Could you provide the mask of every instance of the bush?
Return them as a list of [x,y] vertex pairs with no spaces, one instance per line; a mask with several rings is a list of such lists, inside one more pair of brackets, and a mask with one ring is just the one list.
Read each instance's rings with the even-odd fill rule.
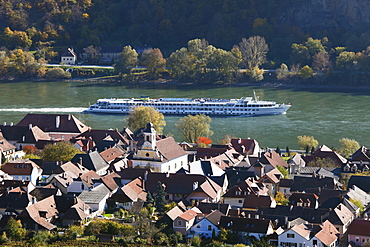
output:
[[45,76],[46,79],[67,79],[71,78],[71,73],[61,68],[52,68],[48,70]]

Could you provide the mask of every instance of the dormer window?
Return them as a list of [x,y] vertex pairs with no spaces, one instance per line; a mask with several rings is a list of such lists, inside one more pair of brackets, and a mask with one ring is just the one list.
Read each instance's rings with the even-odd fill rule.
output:
[[236,191],[236,195],[241,195],[241,191]]

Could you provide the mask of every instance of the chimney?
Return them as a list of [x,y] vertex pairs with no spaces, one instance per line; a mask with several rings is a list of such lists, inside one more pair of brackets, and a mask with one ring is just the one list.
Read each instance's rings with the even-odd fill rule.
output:
[[238,139],[238,144],[241,144],[241,138]]
[[4,121],[3,126],[6,126],[6,122],[5,123]]
[[13,122],[12,123],[11,121],[10,126],[13,126]]
[[25,136],[22,136],[22,141],[25,142]]
[[68,114],[68,121],[72,120],[71,119],[71,114]]
[[259,215],[255,215],[255,219],[259,219]]
[[29,124],[29,130],[33,129],[32,128],[32,124]]
[[56,116],[56,128],[59,128],[60,126],[60,116]]

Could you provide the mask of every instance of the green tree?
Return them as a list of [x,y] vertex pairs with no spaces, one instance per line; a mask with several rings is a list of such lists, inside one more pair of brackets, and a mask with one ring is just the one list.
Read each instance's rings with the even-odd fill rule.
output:
[[289,178],[289,174],[288,170],[287,170],[281,166],[278,165],[276,168],[281,172],[285,179],[288,179]]
[[150,76],[157,77],[158,74],[160,70],[164,69],[165,65],[166,65],[166,61],[163,57],[163,55],[160,49],[156,48],[154,49],[150,48],[145,50],[144,50],[141,57],[142,61],[142,63],[148,70]]
[[356,61],[356,54],[353,52],[345,51],[343,51],[337,56],[336,61],[336,67],[339,68],[345,69],[349,69],[353,68],[354,65]]
[[340,147],[338,152],[346,158],[348,158],[355,152],[359,149],[360,149],[360,144],[356,141],[352,139],[347,138],[343,138],[339,140]]
[[164,119],[164,115],[156,110],[154,107],[146,106],[138,106],[140,107],[135,107],[134,109],[125,120],[129,128],[135,131],[140,128],[141,128],[145,127],[148,123],[152,123],[153,124],[156,131],[161,134],[166,123]]
[[166,210],[166,205],[167,203],[165,198],[167,194],[164,190],[162,183],[163,182],[158,181],[157,184],[157,188],[156,193],[154,197],[155,205],[156,208],[159,213],[164,213]]
[[319,143],[318,142],[313,136],[308,136],[304,135],[302,136],[297,136],[298,144],[302,149],[306,149],[308,146],[308,150],[312,148],[312,147],[316,148],[317,147]]
[[290,157],[288,156],[290,156],[290,151],[288,145],[286,148],[286,156]]
[[55,144],[49,144],[45,146],[42,152],[41,157],[43,160],[52,161],[70,161],[76,154],[83,153],[71,143],[70,142],[62,141],[64,142],[59,142]]
[[15,241],[23,240],[26,234],[26,229],[24,229],[20,221],[21,220],[16,220],[12,217],[10,217],[5,227],[6,236],[11,239]]
[[307,65],[305,66],[300,70],[299,75],[302,79],[307,79],[311,77],[312,77],[313,73],[313,72],[312,68]]
[[135,49],[134,49],[130,46],[125,46],[122,52],[120,53],[119,54],[115,64],[114,67],[116,71],[117,72],[121,74],[130,74],[132,73],[132,69],[137,66],[139,61],[138,58],[138,54]]
[[199,115],[189,115],[182,118],[175,124],[176,128],[179,130],[182,135],[183,140],[190,143],[195,143],[198,137],[203,136],[203,137],[207,137],[213,134],[213,131],[210,130],[210,124],[212,120],[210,117],[203,114]]
[[184,80],[188,79],[192,77],[194,73],[192,60],[188,52],[187,48],[184,47],[179,50],[174,51],[176,52],[171,53],[170,57],[167,60],[167,66],[171,75],[176,78],[183,80]]
[[248,69],[252,70],[253,68],[257,68],[266,62],[266,59],[267,53],[269,49],[267,44],[264,38],[260,36],[253,36],[247,39],[243,38],[242,39],[238,46],[241,52],[243,57],[243,61],[246,65]]

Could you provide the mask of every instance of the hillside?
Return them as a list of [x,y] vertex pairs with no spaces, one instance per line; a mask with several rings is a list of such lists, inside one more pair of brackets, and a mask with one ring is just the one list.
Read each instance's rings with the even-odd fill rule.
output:
[[[310,36],[320,39],[327,36],[334,46],[345,46],[350,50],[359,51],[365,49],[370,39],[368,28],[370,21],[370,0],[315,0],[305,1],[283,0],[220,0],[207,1],[203,0],[176,1],[162,0],[142,0],[138,1],[120,0],[0,0],[0,30],[10,27],[10,31],[24,31],[27,35],[24,39],[30,39],[29,48],[34,49],[47,46],[53,46],[57,51],[59,47],[74,46],[77,50],[92,45],[98,46],[107,45],[125,45],[158,47],[166,54],[183,46],[191,39],[198,38],[206,38],[212,45],[225,49],[229,49],[240,41],[242,37],[248,37],[252,35],[259,35],[265,37],[270,46],[269,59],[283,61],[289,58],[292,42],[300,43]],[[0,44],[10,49],[14,49],[14,43],[6,39],[6,32],[4,32]]]

